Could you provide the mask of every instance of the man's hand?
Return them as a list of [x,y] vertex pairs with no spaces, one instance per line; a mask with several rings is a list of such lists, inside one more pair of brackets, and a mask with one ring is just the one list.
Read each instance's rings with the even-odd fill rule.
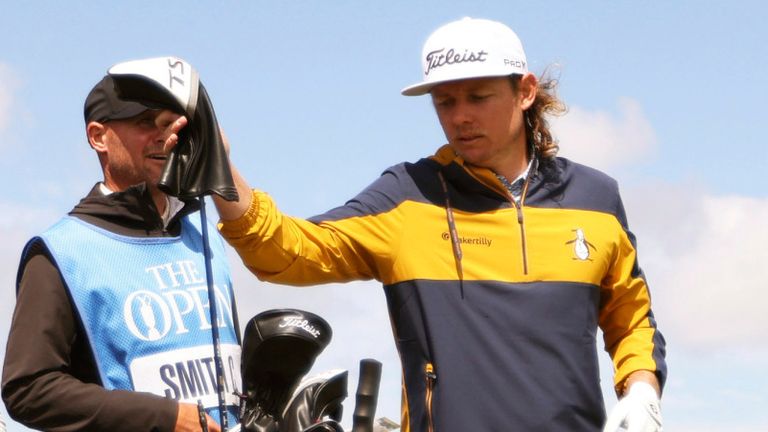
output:
[[163,149],[166,154],[170,153],[170,152],[178,143],[179,138],[178,133],[187,125],[188,121],[186,117],[182,116],[167,126],[165,130],[163,131],[165,136]]
[[644,381],[634,381],[629,387],[624,396],[612,410],[605,425],[603,432],[614,432],[622,430],[629,432],[662,432],[662,421],[659,396],[653,385]]
[[[164,131],[164,147],[163,149],[165,153],[169,153],[178,143],[179,138],[178,134],[188,123],[188,118],[181,116],[168,126]],[[228,139],[223,130],[220,127],[220,134],[225,151],[228,157],[230,152],[230,145]]]
[[[201,432],[202,428],[199,417],[197,405],[185,403],[179,403],[179,407],[174,432]],[[221,428],[211,417],[206,414],[207,423],[209,432],[221,432]]]
[[[235,167],[230,161],[230,167],[238,194],[240,200],[231,202],[223,199],[216,194],[212,195],[221,220],[233,220],[238,218],[245,214],[251,203],[251,188]],[[168,126],[164,132],[165,136],[163,149],[165,153],[169,153],[178,143],[179,138],[178,133],[188,124],[188,120],[182,116]],[[221,128],[220,130],[222,141],[228,157],[230,152],[230,144],[228,139]]]

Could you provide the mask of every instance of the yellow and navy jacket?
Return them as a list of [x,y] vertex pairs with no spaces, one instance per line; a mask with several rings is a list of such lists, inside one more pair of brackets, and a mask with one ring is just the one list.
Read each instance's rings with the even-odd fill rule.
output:
[[606,413],[600,387],[596,343],[598,325],[603,331],[605,347],[613,359],[617,388],[634,370],[654,371],[663,386],[666,376],[665,343],[651,312],[649,291],[637,260],[634,237],[628,229],[617,183],[605,174],[560,157],[532,166],[518,205],[491,171],[468,166],[446,146],[432,157],[388,168],[379,179],[343,206],[304,221],[281,214],[267,194],[254,190],[252,206],[240,220],[223,223],[220,230],[259,279],[283,284],[301,285],[375,278],[383,283],[394,334],[403,366],[402,431],[498,431],[502,430],[559,431],[600,431]]

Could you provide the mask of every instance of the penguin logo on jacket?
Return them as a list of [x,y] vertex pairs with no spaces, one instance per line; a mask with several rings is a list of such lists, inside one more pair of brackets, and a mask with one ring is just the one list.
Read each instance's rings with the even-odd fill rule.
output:
[[572,259],[577,259],[583,261],[591,260],[590,257],[590,248],[596,251],[596,247],[588,241],[587,242],[583,229],[578,228],[574,230],[576,238],[572,240],[566,242],[566,244],[574,244],[574,253],[575,257]]

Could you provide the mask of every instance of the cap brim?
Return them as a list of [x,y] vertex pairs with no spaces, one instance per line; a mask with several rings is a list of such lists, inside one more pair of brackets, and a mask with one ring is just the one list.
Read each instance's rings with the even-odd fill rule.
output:
[[429,93],[434,86],[442,82],[432,82],[426,83],[422,82],[422,83],[415,84],[407,87],[401,90],[401,94],[405,96],[420,96]]
[[139,103],[133,102],[121,101],[124,106],[122,108],[119,112],[110,115],[103,121],[114,120],[120,120],[129,118],[134,117],[144,112],[153,108],[144,105]]
[[463,77],[452,77],[444,79],[419,83],[406,87],[401,90],[401,94],[405,96],[421,96],[430,93],[433,88],[438,85],[449,82],[487,78],[494,78],[505,77],[513,75],[520,75],[517,73],[491,73],[487,75],[483,75]]

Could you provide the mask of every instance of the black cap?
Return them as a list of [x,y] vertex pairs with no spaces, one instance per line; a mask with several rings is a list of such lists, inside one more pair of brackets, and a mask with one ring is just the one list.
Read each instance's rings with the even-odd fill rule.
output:
[[84,118],[87,125],[90,121],[103,122],[110,120],[126,119],[137,115],[151,108],[140,103],[126,100],[120,99],[116,91],[113,79],[108,75],[95,85],[86,98],[84,106]]

